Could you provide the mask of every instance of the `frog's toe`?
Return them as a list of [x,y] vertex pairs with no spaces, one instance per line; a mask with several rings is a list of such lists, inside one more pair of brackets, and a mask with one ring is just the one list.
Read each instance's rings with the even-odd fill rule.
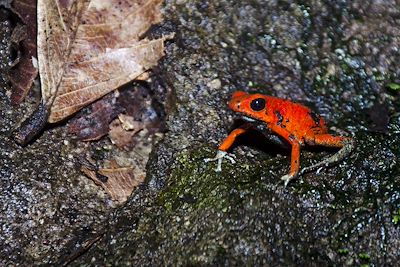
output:
[[204,161],[207,162],[214,161],[218,161],[218,162],[222,160],[223,158],[227,158],[231,160],[232,162],[233,158],[233,157],[228,155],[228,153],[226,151],[218,150],[217,155],[216,153],[215,157],[211,158],[205,158]]
[[205,162],[216,161],[217,161],[217,166],[215,170],[217,172],[221,172],[222,170],[222,162],[224,158],[226,158],[231,161],[232,164],[236,163],[235,162],[234,157],[236,156],[227,153],[226,151],[219,150],[214,158],[208,158],[204,159]]
[[291,174],[287,174],[283,176],[282,175],[281,180],[284,181],[284,187],[286,187],[290,181],[296,177],[295,175]]

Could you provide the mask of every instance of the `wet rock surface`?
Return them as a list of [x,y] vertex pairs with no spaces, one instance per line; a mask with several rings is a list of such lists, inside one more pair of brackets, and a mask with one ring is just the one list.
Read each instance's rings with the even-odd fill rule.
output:
[[[31,146],[21,149],[9,140],[8,134],[25,110],[29,110],[33,104],[28,102],[19,110],[11,108],[4,91],[1,96],[2,121],[0,162],[3,211],[0,219],[5,253],[1,263],[23,264],[27,262],[58,264],[69,263],[73,266],[176,265],[230,265],[319,266],[396,265],[399,257],[400,235],[398,227],[400,212],[400,106],[399,93],[386,87],[388,83],[399,83],[400,10],[395,1],[196,1],[167,0],[165,10],[166,22],[159,27],[160,31],[173,29],[176,33],[175,41],[167,46],[167,55],[157,72],[174,93],[169,106],[168,131],[164,139],[154,147],[148,166],[147,182],[137,190],[123,207],[116,209],[107,202],[107,197],[76,170],[76,157],[90,149],[107,147],[107,141],[83,146],[81,142],[69,141],[62,126],[49,129]],[[356,148],[352,155],[335,167],[305,175],[284,188],[278,179],[289,170],[289,151],[257,137],[243,138],[232,152],[237,156],[236,164],[224,161],[222,173],[215,173],[215,163],[205,163],[204,158],[215,156],[217,146],[232,128],[235,116],[226,105],[231,93],[238,89],[292,99],[307,105],[326,118],[333,134],[352,136],[356,141]],[[307,149],[302,152],[302,166],[309,166],[336,151],[321,149]],[[34,102],[37,97],[34,93],[30,99]]]
[[[156,148],[148,165],[148,184],[135,194],[124,208],[115,213],[114,222],[103,239],[76,263],[86,265],[237,265],[317,266],[338,265],[396,265],[399,254],[399,231],[395,218],[400,206],[399,186],[397,182],[400,176],[399,159],[399,95],[385,87],[387,83],[400,81],[396,60],[400,60],[398,21],[399,10],[394,1],[312,1],[307,4],[301,1],[267,1],[217,2],[168,1],[166,11],[176,28],[177,36],[163,67],[175,92],[175,109],[169,119],[169,131],[165,138]],[[356,148],[352,155],[336,167],[305,175],[285,189],[278,179],[289,170],[289,153],[271,144],[263,145],[248,138],[232,151],[238,157],[235,166],[226,161],[221,174],[214,172],[215,164],[204,164],[204,158],[215,156],[215,148],[233,126],[234,117],[225,104],[232,92],[238,89],[260,92],[298,101],[311,107],[326,118],[333,133],[351,136],[356,140]],[[302,165],[306,166],[319,161],[334,151],[309,149],[302,152]]]

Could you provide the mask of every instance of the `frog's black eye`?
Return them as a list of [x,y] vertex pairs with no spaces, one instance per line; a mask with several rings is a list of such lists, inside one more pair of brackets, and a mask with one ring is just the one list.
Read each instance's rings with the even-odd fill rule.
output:
[[250,104],[251,109],[255,111],[260,111],[264,109],[265,107],[266,102],[265,99],[261,98],[257,98],[257,99],[252,100]]

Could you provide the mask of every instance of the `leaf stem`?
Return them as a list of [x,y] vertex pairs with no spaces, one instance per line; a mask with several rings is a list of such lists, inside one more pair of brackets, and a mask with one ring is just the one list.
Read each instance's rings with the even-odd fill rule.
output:
[[16,129],[13,133],[13,138],[19,145],[24,146],[28,144],[32,140],[40,134],[45,126],[49,115],[49,109],[46,105],[41,102],[31,116],[24,121],[22,123],[19,128]]

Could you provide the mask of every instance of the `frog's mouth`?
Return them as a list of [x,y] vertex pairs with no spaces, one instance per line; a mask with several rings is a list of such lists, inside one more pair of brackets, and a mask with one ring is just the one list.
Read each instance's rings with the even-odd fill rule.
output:
[[256,122],[257,120],[253,118],[246,116],[242,116],[242,119],[248,122]]

